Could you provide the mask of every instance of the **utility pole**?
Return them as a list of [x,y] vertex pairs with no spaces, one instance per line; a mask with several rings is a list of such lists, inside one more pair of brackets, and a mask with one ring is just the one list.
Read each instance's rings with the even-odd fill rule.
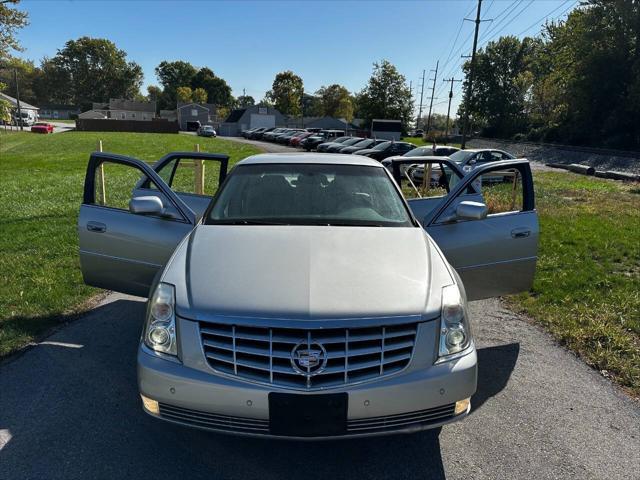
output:
[[421,87],[421,94],[420,99],[419,112],[418,116],[416,120],[416,130],[419,128],[420,116],[421,118],[423,99],[424,85],[426,70],[423,70],[422,80]]
[[446,124],[446,130],[445,135],[446,143],[444,144],[448,143],[449,128],[450,112],[451,105],[453,94],[453,86],[454,82],[462,82],[462,80],[457,80],[452,77],[453,78],[447,79],[443,79],[443,82],[450,82],[450,88],[448,106]]
[[17,73],[17,69],[14,69],[14,76],[16,91],[16,100],[18,116],[18,120],[17,121],[20,127],[21,132],[23,129],[23,123],[21,113],[20,99],[19,88],[18,78]]
[[475,73],[476,53],[479,30],[481,11],[482,0],[478,0],[477,13],[475,23],[475,29],[471,62],[468,84],[466,93],[468,98],[467,107],[464,111],[464,116],[462,132],[461,148],[464,149],[466,144],[466,135],[468,127],[469,111],[473,101],[473,82]]
[[432,90],[431,95],[427,125],[427,127],[425,132],[425,136],[427,135],[430,129],[431,124],[431,120],[433,101],[434,100],[435,88],[437,77],[439,64],[439,60],[438,59],[436,66],[435,72],[433,80],[433,85],[431,89]]

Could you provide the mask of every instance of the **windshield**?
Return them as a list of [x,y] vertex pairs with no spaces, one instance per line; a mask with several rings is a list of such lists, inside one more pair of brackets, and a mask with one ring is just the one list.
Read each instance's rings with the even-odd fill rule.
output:
[[383,168],[353,165],[313,164],[292,164],[258,164],[238,166],[229,177],[216,199],[207,216],[206,224],[227,224],[250,225],[260,224],[293,225],[319,225],[405,227],[413,225],[401,197]]
[[377,150],[380,151],[384,150],[390,146],[391,144],[392,143],[388,141],[386,142],[381,143],[373,148],[373,150]]
[[412,150],[411,150],[403,155],[405,157],[426,156],[430,156],[433,152],[432,147],[419,147]]
[[473,156],[475,152],[461,150],[452,154],[449,158],[453,161],[459,164],[465,163],[471,156]]
[[354,144],[353,147],[358,147],[367,148],[372,145],[373,145],[374,141],[370,139],[364,139]]
[[350,146],[356,144],[362,140],[361,138],[351,138],[353,139],[349,139],[343,142],[343,145],[348,146]]

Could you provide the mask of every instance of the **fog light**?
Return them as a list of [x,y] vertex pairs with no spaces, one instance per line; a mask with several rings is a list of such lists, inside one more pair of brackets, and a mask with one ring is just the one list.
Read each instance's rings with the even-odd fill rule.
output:
[[462,413],[466,412],[470,405],[470,398],[466,398],[468,399],[461,400],[456,402],[455,407],[455,412],[454,410],[455,415],[458,415]]
[[159,414],[159,403],[156,401],[144,396],[145,395],[140,395],[142,400],[144,409],[153,414]]

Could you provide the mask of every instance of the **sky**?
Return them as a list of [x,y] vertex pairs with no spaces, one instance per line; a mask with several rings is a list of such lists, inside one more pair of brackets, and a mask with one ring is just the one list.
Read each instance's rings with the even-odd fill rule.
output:
[[[80,0],[23,0],[18,7],[28,12],[30,24],[18,34],[25,51],[18,55],[38,62],[45,56],[52,57],[68,40],[86,36],[109,39],[127,53],[127,58],[140,64],[144,71],[143,94],[148,85],[157,84],[154,69],[163,60],[184,60],[198,67],[207,66],[230,84],[236,97],[244,92],[259,101],[270,87],[276,74],[288,69],[302,77],[306,93],[312,93],[322,86],[339,82],[352,92],[362,90],[371,74],[373,62],[385,59],[393,63],[411,84],[418,113],[423,69],[426,73],[423,100],[423,115],[428,108],[436,61],[440,62],[435,89],[434,112],[447,113],[448,87],[443,78],[462,78],[460,55],[470,55],[472,48],[474,23],[463,18],[475,19],[478,0],[352,1],[204,1],[120,0],[102,1]],[[481,22],[478,47],[501,35],[532,36],[538,34],[545,19],[565,18],[578,0],[482,0],[481,18],[489,21]],[[456,112],[460,97],[461,83],[454,84],[452,117]]]

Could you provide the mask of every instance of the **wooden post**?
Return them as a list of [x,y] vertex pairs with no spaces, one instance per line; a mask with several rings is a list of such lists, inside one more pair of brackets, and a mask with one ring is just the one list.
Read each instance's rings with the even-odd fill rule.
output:
[[[99,170],[99,177],[98,184],[99,182],[100,204],[102,205],[106,205],[106,190],[105,183],[104,168],[104,164],[101,162]],[[98,140],[97,149],[98,152],[103,152],[103,147],[102,140]]]
[[511,209],[512,211],[515,207],[516,197],[517,190],[517,187],[519,172],[517,169],[513,174],[512,196],[512,200]]
[[[204,177],[205,173],[204,168],[204,161],[199,159],[194,160],[195,174],[195,194],[204,195]],[[195,152],[200,152],[200,145],[196,143],[195,148]]]
[[428,192],[430,188],[432,169],[432,163],[428,163],[425,167],[425,174],[423,179],[425,190],[425,196],[428,196]]

